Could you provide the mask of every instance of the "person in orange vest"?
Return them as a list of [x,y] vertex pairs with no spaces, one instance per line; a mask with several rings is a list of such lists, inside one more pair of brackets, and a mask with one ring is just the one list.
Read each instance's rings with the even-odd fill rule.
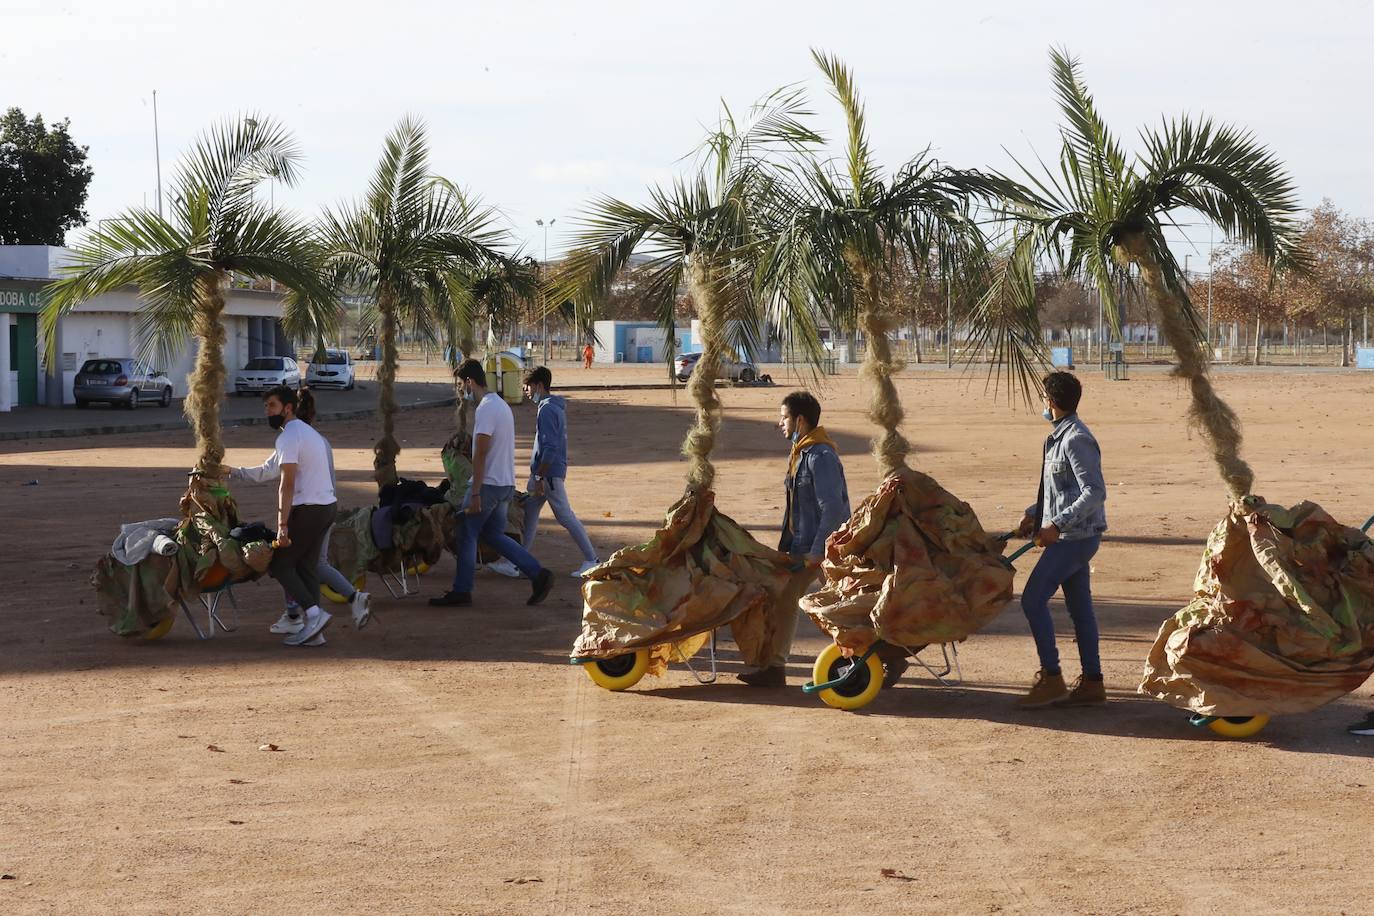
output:
[[590,369],[592,366],[594,355],[594,350],[591,344],[587,343],[583,349],[582,354],[584,369]]

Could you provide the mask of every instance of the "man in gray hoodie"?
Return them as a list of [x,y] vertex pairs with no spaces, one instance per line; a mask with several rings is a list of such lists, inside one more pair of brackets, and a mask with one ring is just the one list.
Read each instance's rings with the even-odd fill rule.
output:
[[[524,548],[531,549],[537,534],[539,515],[546,502],[551,506],[556,520],[566,529],[583,556],[583,563],[570,574],[577,579],[601,562],[586,532],[569,503],[565,484],[568,466],[566,403],[564,398],[550,394],[552,380],[551,371],[542,365],[527,373],[523,385],[525,395],[537,405],[536,433],[531,457],[523,534]],[[511,563],[508,571],[501,562],[488,566],[493,571],[507,575],[518,574]]]

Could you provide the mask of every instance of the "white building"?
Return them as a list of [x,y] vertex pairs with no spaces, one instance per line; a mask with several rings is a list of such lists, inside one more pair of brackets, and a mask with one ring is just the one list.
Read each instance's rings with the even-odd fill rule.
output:
[[[68,259],[67,249],[49,246],[0,246],[0,412],[19,406],[74,404],[73,380],[83,361],[93,358],[138,356],[141,350],[135,314],[142,303],[134,286],[86,302],[60,320],[56,335],[57,365],[49,367],[38,332],[38,317],[43,305],[43,289]],[[292,346],[280,329],[281,293],[236,288],[227,290],[223,320],[227,334],[224,357],[227,370],[226,391],[232,391],[234,372],[255,356],[294,355]],[[196,350],[192,339],[168,366],[155,366],[168,372],[177,397],[184,397]]]

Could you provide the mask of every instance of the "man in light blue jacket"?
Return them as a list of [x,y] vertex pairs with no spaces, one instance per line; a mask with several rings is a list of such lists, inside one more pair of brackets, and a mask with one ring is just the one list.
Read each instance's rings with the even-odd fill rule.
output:
[[[531,456],[523,533],[524,548],[530,550],[537,534],[539,515],[546,502],[551,506],[556,520],[567,530],[583,557],[583,563],[570,574],[577,579],[601,562],[586,532],[570,505],[566,489],[568,458],[566,404],[564,398],[550,394],[552,378],[549,368],[540,366],[527,373],[524,379],[524,393],[537,407],[536,432]],[[519,575],[512,563],[493,563],[488,569],[507,575]]]
[[[1029,507],[1016,534],[1034,537],[1043,552],[1025,584],[1021,602],[1035,641],[1041,666],[1032,689],[1016,703],[1022,710],[1053,706],[1090,706],[1107,702],[1099,654],[1099,632],[1092,604],[1090,581],[1091,562],[1107,529],[1105,510],[1106,491],[1098,443],[1077,414],[1083,388],[1072,373],[1058,371],[1043,378],[1044,418],[1054,426],[1044,445],[1039,493],[1035,504]],[[1062,587],[1067,610],[1074,627],[1082,669],[1081,677],[1070,692],[1063,679],[1049,605],[1050,598]]]
[[795,632],[798,615],[797,602],[817,580],[827,538],[849,519],[851,513],[844,470],[834,443],[820,424],[821,406],[814,396],[801,390],[787,395],[780,406],[778,429],[793,444],[785,483],[786,499],[779,549],[793,558],[793,576],[782,596],[772,607],[771,633],[773,637],[766,666],[737,675],[742,682],[755,687],[786,687],[785,670]]

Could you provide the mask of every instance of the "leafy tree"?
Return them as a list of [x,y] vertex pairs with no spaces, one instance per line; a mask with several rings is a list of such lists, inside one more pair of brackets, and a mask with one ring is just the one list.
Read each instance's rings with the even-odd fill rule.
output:
[[308,224],[259,200],[253,190],[269,176],[290,186],[297,180],[300,155],[289,133],[270,120],[248,117],[215,125],[196,141],[183,158],[173,181],[170,211],[166,218],[147,208],[130,209],[72,249],[73,261],[49,287],[50,297],[41,321],[50,352],[58,319],[83,302],[130,284],[138,287],[141,301],[135,328],[146,349],[167,361],[193,336],[199,345],[183,408],[197,441],[196,475],[205,483],[223,480],[223,448],[219,418],[226,377],[223,355],[226,333],[222,318],[231,275],[273,279],[287,290],[283,311],[283,326],[294,339],[321,341],[331,336],[337,321],[337,301],[319,274],[319,250]]
[[1036,296],[1041,305],[1041,319],[1044,324],[1064,332],[1072,340],[1075,331],[1092,327],[1097,317],[1097,310],[1087,287],[1076,278],[1052,275],[1037,282]]
[[75,144],[69,133],[69,120],[62,120],[47,128],[40,114],[28,120],[18,107],[8,109],[0,120],[0,244],[64,245],[66,230],[85,225],[87,217],[84,207],[93,170],[86,164],[88,147]]
[[1326,326],[1337,325],[1342,331],[1342,366],[1349,366],[1353,355],[1354,329],[1357,321],[1374,302],[1374,224],[1352,217],[1336,208],[1330,200],[1324,200],[1309,215],[1303,226],[1303,243],[1312,255],[1310,271],[1289,283],[1290,313],[1294,318]]
[[1277,276],[1264,259],[1251,251],[1233,246],[1221,246],[1212,255],[1212,306],[1214,317],[1221,321],[1233,321],[1254,327],[1252,360],[1257,366],[1261,358],[1261,332],[1264,324],[1283,320],[1293,295],[1292,278]]

